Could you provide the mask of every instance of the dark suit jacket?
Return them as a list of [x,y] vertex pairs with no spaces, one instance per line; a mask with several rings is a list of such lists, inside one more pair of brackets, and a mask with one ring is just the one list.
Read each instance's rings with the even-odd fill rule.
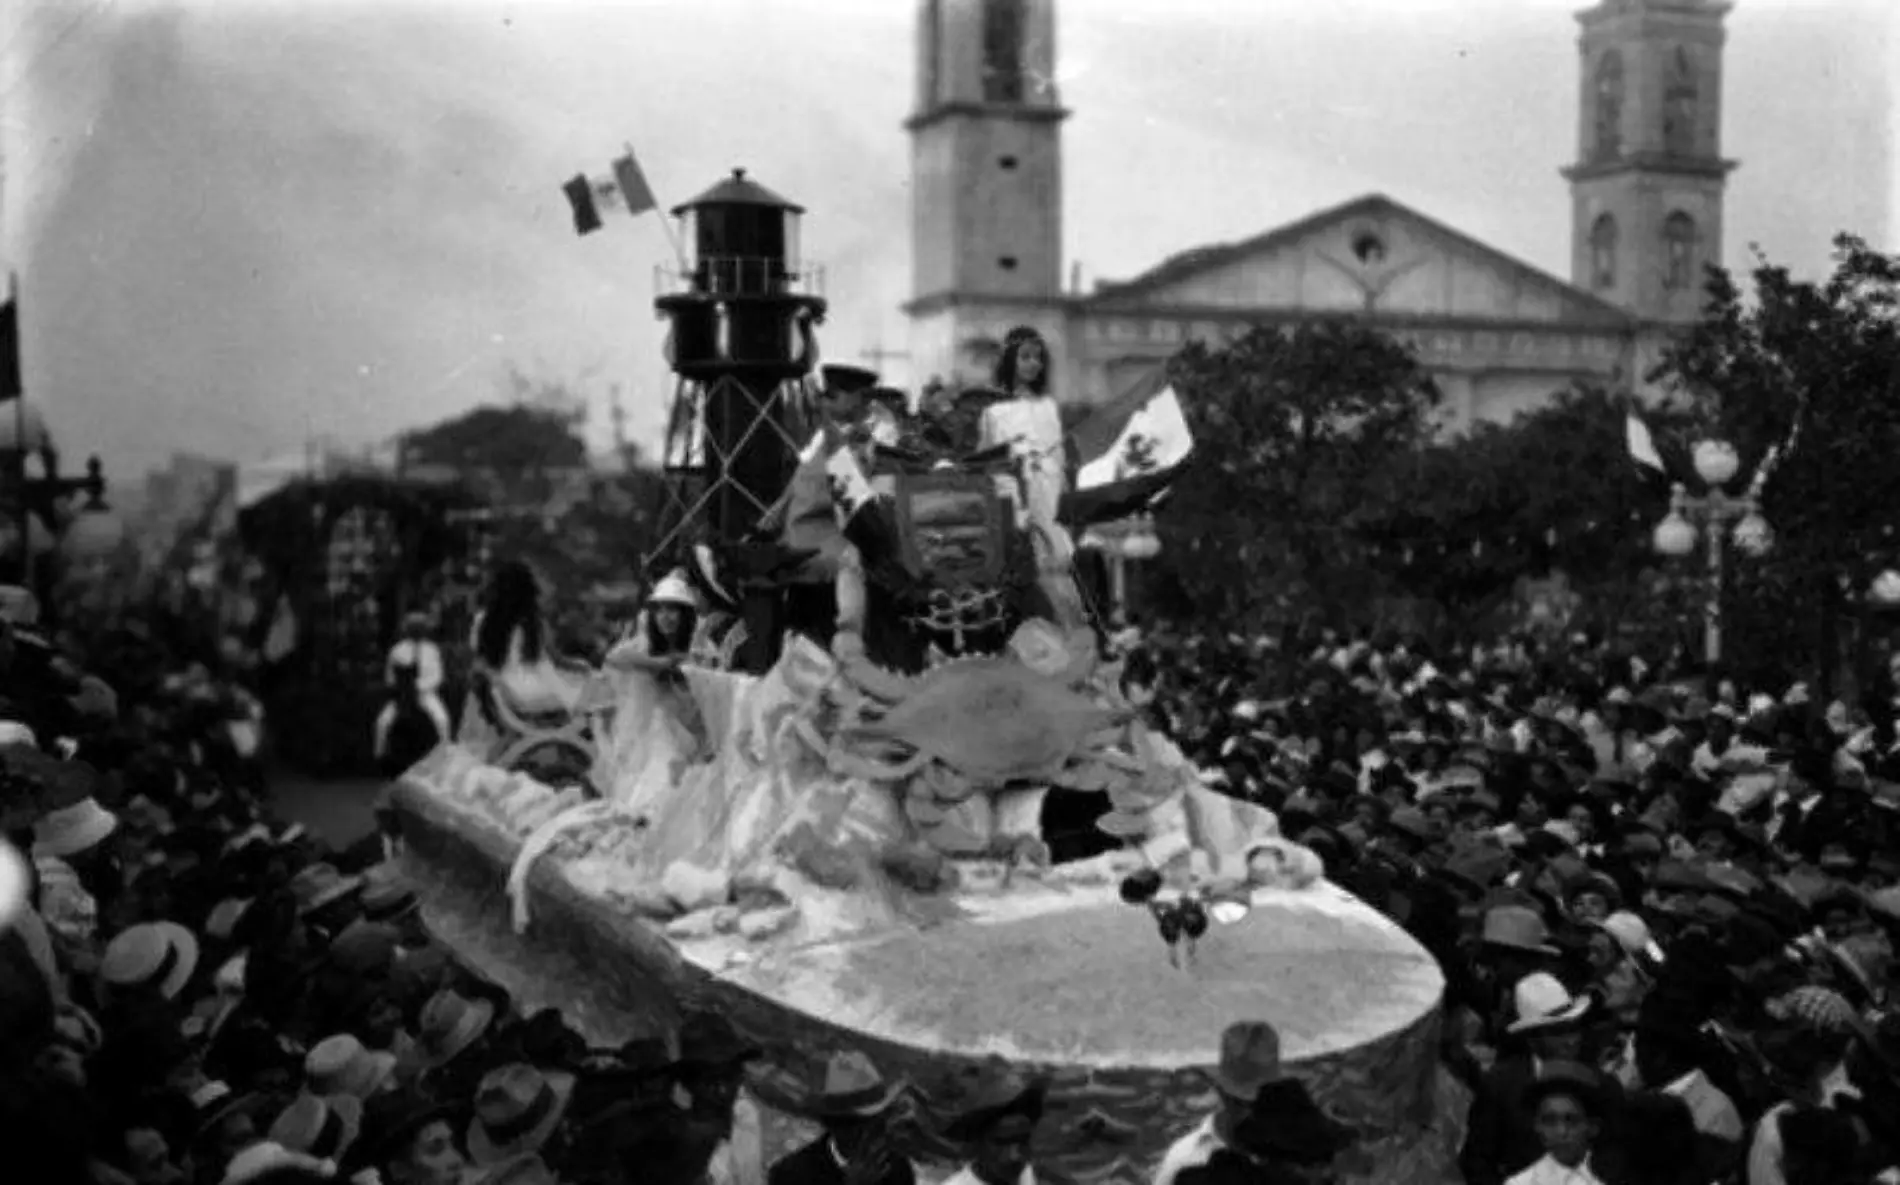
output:
[[[842,1185],[844,1174],[831,1153],[826,1140],[821,1138],[778,1160],[768,1170],[768,1185]],[[894,1168],[881,1180],[880,1185],[916,1185],[914,1171],[908,1159],[899,1159]]]
[[1498,1185],[1544,1155],[1529,1114],[1523,1105],[1523,1093],[1535,1077],[1534,1066],[1528,1054],[1502,1058],[1483,1078],[1469,1110],[1467,1133],[1459,1161],[1466,1185]]

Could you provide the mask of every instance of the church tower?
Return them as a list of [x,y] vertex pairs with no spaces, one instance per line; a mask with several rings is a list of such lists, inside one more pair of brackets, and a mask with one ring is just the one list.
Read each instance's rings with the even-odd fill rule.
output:
[[1703,266],[1722,261],[1724,188],[1735,162],[1723,159],[1720,144],[1722,56],[1729,5],[1721,0],[1603,0],[1579,14],[1581,63],[1579,161],[1562,172],[1571,185],[1573,205],[1573,283],[1652,323],[1681,324],[1696,320],[1703,301]]
[[1066,117],[1055,88],[1055,0],[920,0],[916,107],[905,125],[912,142],[912,293],[905,310],[911,318],[913,375],[919,380],[982,368],[984,351],[1012,324],[1027,323],[1042,329],[1056,354],[1062,354],[1060,312],[1062,298],[1061,123]]

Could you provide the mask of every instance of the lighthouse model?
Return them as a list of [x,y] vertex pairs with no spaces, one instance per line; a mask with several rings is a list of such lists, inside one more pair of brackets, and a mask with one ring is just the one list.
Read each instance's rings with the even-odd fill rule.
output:
[[[653,560],[670,565],[694,543],[726,544],[741,540],[779,496],[793,470],[803,430],[798,399],[818,355],[814,327],[823,320],[822,270],[799,259],[798,241],[801,208],[748,178],[737,168],[730,177],[671,212],[679,220],[685,253],[677,269],[662,269],[655,310],[671,324],[665,353],[678,379],[664,461],[672,495]],[[760,670],[770,662],[769,637],[738,655],[738,666]]]

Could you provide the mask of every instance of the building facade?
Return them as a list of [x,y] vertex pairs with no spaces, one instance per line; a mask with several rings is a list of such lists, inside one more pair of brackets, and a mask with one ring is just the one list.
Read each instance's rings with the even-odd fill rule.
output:
[[1721,59],[1728,5],[1708,0],[1603,0],[1576,16],[1581,28],[1578,156],[1563,172],[1572,195],[1572,275],[1561,280],[1382,194],[1363,196],[1245,240],[1185,250],[1132,279],[1075,291],[1063,286],[1061,129],[1067,113],[1056,90],[1055,0],[921,0],[916,110],[907,122],[913,157],[913,289],[907,305],[913,375],[970,378],[987,372],[1004,335],[1015,324],[1035,326],[1050,341],[1064,398],[1100,400],[1124,388],[1192,339],[1218,341],[1255,323],[1282,324],[1329,316],[1356,316],[1411,342],[1446,394],[1447,427],[1506,420],[1577,381],[1637,388],[1671,334],[1698,315],[1704,264],[1721,260],[1723,191],[1733,164],[1720,154]]

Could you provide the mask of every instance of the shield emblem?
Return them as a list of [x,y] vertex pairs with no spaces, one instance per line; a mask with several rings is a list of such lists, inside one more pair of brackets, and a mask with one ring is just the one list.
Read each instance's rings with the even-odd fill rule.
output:
[[898,474],[893,501],[903,564],[911,578],[947,589],[997,585],[1001,580],[1005,566],[1008,508],[993,476],[981,473],[944,471],[921,474]]

